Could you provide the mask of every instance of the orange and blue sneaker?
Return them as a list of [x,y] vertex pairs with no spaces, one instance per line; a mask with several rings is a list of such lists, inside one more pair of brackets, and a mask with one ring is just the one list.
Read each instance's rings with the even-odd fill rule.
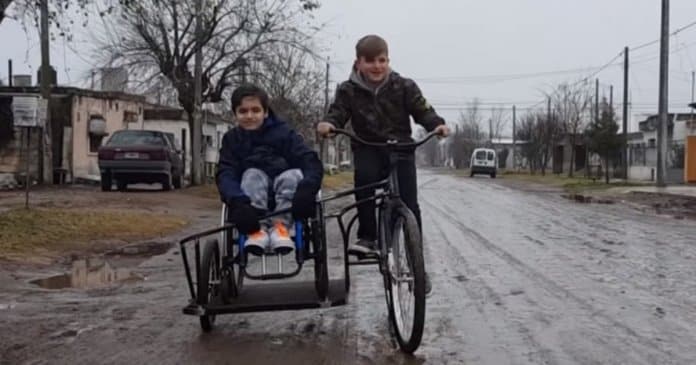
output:
[[290,253],[295,247],[294,241],[291,238],[287,228],[281,221],[276,221],[270,231],[270,245],[271,249],[276,253],[284,255]]
[[268,233],[261,229],[261,230],[255,232],[248,235],[248,237],[245,243],[245,250],[250,253],[259,256],[263,254],[266,250],[270,243],[269,237]]

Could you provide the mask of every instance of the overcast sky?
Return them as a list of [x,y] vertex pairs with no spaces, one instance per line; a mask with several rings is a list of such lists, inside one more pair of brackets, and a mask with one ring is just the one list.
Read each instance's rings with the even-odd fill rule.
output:
[[[634,47],[659,39],[661,0],[349,0],[324,0],[316,15],[317,19],[328,24],[321,38],[331,62],[331,84],[347,79],[354,56],[354,43],[363,35],[375,32],[388,40],[393,69],[416,80],[431,103],[449,120],[455,121],[460,108],[477,96],[486,108],[496,105],[510,106],[516,103],[522,114],[527,108],[543,101],[543,91],[560,82],[575,81],[594,74],[604,65],[619,55],[624,46]],[[696,25],[671,36],[670,89],[671,111],[687,111],[686,105],[691,99],[691,72],[696,69]],[[658,60],[659,43],[631,52],[630,92],[633,114],[657,112]],[[7,77],[6,59],[14,58],[14,74],[31,73],[34,77],[39,61],[38,39],[35,32],[27,35],[16,22],[7,18],[0,27],[0,78]],[[88,47],[76,41],[71,47],[57,41],[53,46],[51,56],[62,84],[83,82],[91,67],[88,57],[76,55],[70,48]],[[671,32],[696,22],[696,0],[671,0]],[[608,96],[610,83],[615,85],[614,101],[620,104],[622,95],[622,58],[617,58],[614,65],[607,67],[597,74]]]

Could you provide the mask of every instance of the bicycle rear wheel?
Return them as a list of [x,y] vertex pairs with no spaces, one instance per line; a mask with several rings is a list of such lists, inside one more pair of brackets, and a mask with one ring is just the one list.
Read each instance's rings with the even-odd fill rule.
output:
[[420,345],[424,328],[425,314],[425,271],[421,237],[417,222],[412,212],[403,205],[394,211],[391,241],[387,250],[385,277],[385,285],[390,322],[395,336],[401,350],[408,353],[413,353]]

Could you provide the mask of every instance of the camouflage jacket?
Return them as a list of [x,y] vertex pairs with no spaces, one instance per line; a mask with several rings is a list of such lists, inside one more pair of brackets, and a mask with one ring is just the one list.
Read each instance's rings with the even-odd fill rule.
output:
[[444,124],[444,119],[439,116],[423,96],[418,86],[413,80],[402,77],[397,73],[392,71],[383,84],[376,88],[371,88],[355,70],[349,80],[341,83],[336,92],[335,99],[331,105],[324,120],[342,129],[349,120],[355,133],[363,139],[373,142],[383,142],[389,139],[395,139],[399,141],[411,141],[411,129],[410,116],[427,130],[431,131],[439,125]]

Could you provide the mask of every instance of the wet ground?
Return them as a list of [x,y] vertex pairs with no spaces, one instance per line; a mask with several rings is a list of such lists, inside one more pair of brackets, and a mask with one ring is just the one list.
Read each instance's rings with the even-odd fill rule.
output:
[[[394,350],[389,334],[381,279],[374,267],[355,268],[348,306],[318,310],[229,315],[218,317],[214,332],[202,335],[197,318],[180,314],[188,295],[179,252],[175,247],[150,259],[134,245],[130,250],[54,268],[0,270],[0,364],[142,364],[245,363],[266,364],[696,364],[696,226],[690,221],[636,210],[624,204],[581,204],[562,198],[556,190],[512,187],[487,178],[461,178],[424,172],[419,177],[426,243],[426,266],[432,277],[434,292],[427,302],[426,330],[421,348],[411,357]],[[215,224],[218,213],[214,204],[194,204],[192,198],[177,198],[195,218],[190,231]],[[175,209],[169,198],[181,193],[132,192],[124,195],[135,200],[167,199],[168,209]],[[62,276],[64,285],[69,280],[71,288],[46,289],[31,280]],[[339,277],[342,269],[334,230],[331,255],[332,277]],[[118,280],[96,280],[110,274]]]

